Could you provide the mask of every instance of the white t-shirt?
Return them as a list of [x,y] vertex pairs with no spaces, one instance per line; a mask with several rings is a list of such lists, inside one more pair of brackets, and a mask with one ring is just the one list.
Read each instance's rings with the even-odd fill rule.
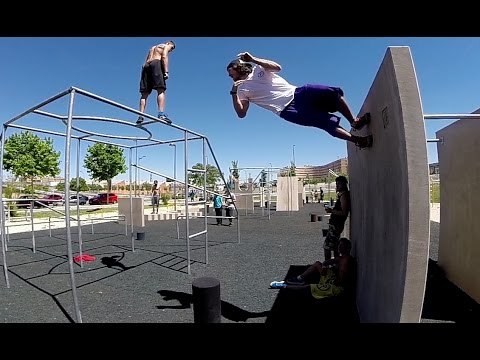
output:
[[234,209],[235,208],[234,203],[235,200],[236,202],[236,195],[233,193],[231,193],[231,199],[228,199],[227,202],[227,207],[231,209]]
[[241,83],[237,89],[237,93],[240,100],[247,100],[261,107],[271,111],[278,115],[293,99],[296,86],[290,84],[283,78],[274,72],[265,70],[261,65],[255,65],[251,74]]

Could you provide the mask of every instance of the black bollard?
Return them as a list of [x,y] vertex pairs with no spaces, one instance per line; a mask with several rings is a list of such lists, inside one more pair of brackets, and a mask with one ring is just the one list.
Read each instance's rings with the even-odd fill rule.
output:
[[194,318],[194,322],[199,324],[212,323],[221,323],[221,310],[220,287],[220,283],[217,279],[209,277],[202,277],[194,280],[192,284]]

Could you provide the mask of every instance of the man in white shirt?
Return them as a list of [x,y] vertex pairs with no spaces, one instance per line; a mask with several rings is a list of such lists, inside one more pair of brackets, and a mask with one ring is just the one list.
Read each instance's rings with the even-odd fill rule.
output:
[[243,119],[246,115],[251,102],[272,112],[286,120],[299,125],[316,127],[324,130],[335,137],[352,142],[361,148],[371,147],[373,142],[372,135],[362,137],[353,135],[340,126],[340,117],[331,114],[338,111],[348,120],[354,129],[361,129],[370,122],[370,113],[366,114],[359,119],[354,116],[345,100],[343,92],[341,88],[314,84],[309,84],[299,87],[290,84],[276,73],[281,72],[281,66],[273,61],[256,57],[247,52],[238,54],[239,58],[230,62],[227,67],[228,74],[234,82],[231,91],[233,106],[238,116]]
[[[232,191],[230,194],[230,198],[227,198],[226,205],[226,217],[234,217],[234,213],[235,207],[234,203],[236,200],[236,196]],[[229,226],[231,226],[233,221],[233,219],[231,218],[229,218]],[[226,195],[228,196],[228,191],[226,191]]]

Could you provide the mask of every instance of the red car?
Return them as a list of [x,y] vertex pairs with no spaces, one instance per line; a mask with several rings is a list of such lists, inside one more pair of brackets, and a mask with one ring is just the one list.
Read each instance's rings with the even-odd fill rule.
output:
[[[107,193],[102,193],[95,196],[89,200],[89,204],[92,205],[98,205],[107,204]],[[114,204],[118,202],[118,196],[114,193],[108,193],[108,203]]]
[[58,205],[62,205],[63,196],[58,194],[47,194],[49,195],[45,195],[42,199],[41,197],[40,202],[46,205],[54,205],[54,206]]

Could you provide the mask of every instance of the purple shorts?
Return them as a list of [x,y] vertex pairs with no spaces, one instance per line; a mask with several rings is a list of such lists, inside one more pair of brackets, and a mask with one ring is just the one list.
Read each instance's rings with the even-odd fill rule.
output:
[[280,117],[290,122],[305,126],[310,126],[320,128],[330,133],[337,127],[341,118],[330,113],[338,111],[338,106],[339,98],[344,95],[343,91],[337,87],[332,87],[321,85],[307,84],[296,89],[294,94],[294,98],[280,114]]

